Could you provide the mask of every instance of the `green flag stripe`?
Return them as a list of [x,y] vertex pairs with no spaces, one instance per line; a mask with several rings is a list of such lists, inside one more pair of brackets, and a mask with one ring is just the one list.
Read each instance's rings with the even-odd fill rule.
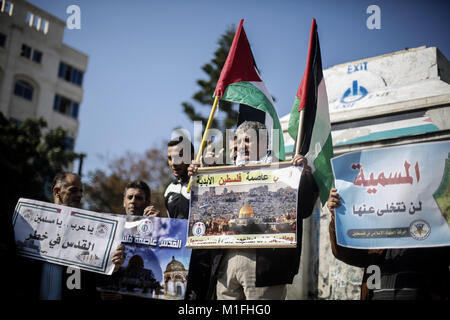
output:
[[250,106],[265,112],[269,114],[273,120],[273,129],[279,129],[279,152],[274,151],[276,156],[281,160],[285,160],[285,154],[284,141],[280,122],[276,111],[273,105],[267,98],[264,93],[257,88],[249,82],[239,82],[228,85],[228,86],[221,100],[237,103],[242,103]]
[[321,151],[317,156],[314,162],[315,171],[313,173],[314,177],[319,189],[319,197],[323,206],[328,199],[330,190],[333,185],[333,179],[334,181],[330,159],[333,157],[333,150],[331,133],[330,133]]
[[294,103],[291,110],[290,119],[289,117],[288,131],[289,135],[295,140],[297,136],[298,132],[299,118],[299,110],[300,100],[297,96],[294,101]]

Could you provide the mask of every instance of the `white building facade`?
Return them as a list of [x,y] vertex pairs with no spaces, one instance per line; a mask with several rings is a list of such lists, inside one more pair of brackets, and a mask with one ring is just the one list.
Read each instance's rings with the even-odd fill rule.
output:
[[42,118],[47,122],[49,131],[60,126],[68,132],[70,149],[73,149],[78,134],[79,122],[78,117],[83,97],[83,79],[87,69],[88,56],[64,44],[63,40],[64,30],[66,23],[33,5],[22,0],[3,1],[0,4],[0,110],[7,118],[20,123],[29,118]]

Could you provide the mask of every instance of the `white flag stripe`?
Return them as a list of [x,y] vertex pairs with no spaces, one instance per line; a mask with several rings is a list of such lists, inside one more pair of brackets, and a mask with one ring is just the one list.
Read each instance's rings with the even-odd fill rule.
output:
[[270,94],[263,81],[259,82],[249,81],[249,83],[250,83],[260,90],[266,97],[271,103],[274,107],[275,110],[275,105],[271,95]]
[[313,173],[315,169],[313,162],[320,152],[321,152],[322,148],[329,136],[331,131],[331,127],[328,108],[328,103],[326,91],[325,82],[323,77],[317,89],[317,106],[314,126],[311,138],[310,147],[306,157],[309,163],[307,164],[311,166]]

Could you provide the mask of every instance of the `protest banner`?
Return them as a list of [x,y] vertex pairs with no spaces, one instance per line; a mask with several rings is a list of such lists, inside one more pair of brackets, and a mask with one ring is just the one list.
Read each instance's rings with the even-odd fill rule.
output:
[[16,248],[19,255],[52,263],[68,266],[75,266],[81,269],[109,275],[114,271],[114,265],[110,260],[110,256],[120,243],[123,228],[125,221],[123,217],[97,213],[90,211],[44,202],[21,198],[17,203],[13,219]]
[[296,247],[297,208],[298,190],[302,169],[301,167],[293,167],[290,162],[273,165],[258,165],[239,167],[200,168],[199,173],[194,178],[191,194],[187,248],[269,248]]
[[335,209],[337,244],[347,247],[372,249],[379,248],[405,248],[443,246],[450,245],[450,141],[443,141],[377,149],[351,153],[333,158],[332,163],[337,189],[341,197],[341,205]]
[[147,298],[173,300],[183,300],[186,292],[188,270],[190,261],[191,249],[185,248],[186,240],[187,220],[181,219],[158,218],[156,217],[150,218],[139,216],[128,216],[123,233],[122,244],[125,248],[125,262],[110,278],[107,283],[97,288],[98,291]]

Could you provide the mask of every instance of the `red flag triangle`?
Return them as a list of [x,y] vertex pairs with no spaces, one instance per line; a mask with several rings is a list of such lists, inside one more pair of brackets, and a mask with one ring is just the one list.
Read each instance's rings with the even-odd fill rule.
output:
[[314,58],[314,38],[317,26],[316,21],[313,17],[312,22],[310,36],[308,51],[307,58],[307,63],[304,74],[297,92],[296,97],[300,100],[299,107],[299,112],[305,107],[308,98],[307,94],[310,83],[310,77],[312,70],[313,63],[312,59]]
[[215,91],[216,96],[222,97],[228,85],[234,83],[244,81],[262,81],[259,76],[256,70],[254,59],[243,26],[244,19],[241,19],[228,54],[227,59],[221,72]]

